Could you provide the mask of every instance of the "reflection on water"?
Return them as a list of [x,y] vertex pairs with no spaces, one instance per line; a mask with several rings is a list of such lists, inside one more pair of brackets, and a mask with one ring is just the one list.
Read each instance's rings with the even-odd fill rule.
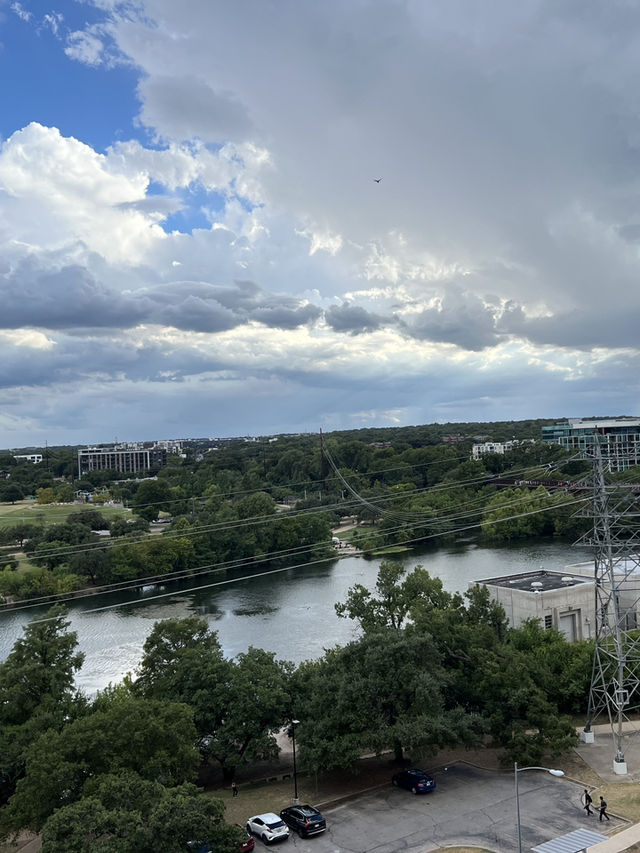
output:
[[[203,586],[196,589],[193,578],[171,588],[158,586],[127,594],[119,593],[78,601],[70,606],[70,619],[86,658],[77,680],[80,687],[91,694],[135,670],[140,660],[143,644],[156,620],[201,615],[218,634],[226,656],[233,657],[253,646],[275,652],[278,658],[299,662],[320,657],[325,649],[346,643],[358,636],[358,628],[351,620],[339,618],[333,609],[336,602],[345,600],[348,589],[356,583],[374,589],[380,560],[351,555],[335,561],[230,581],[229,577],[212,582],[211,576],[203,576]],[[451,592],[464,592],[472,581],[520,571],[532,571],[541,567],[558,571],[587,557],[569,545],[537,542],[527,546],[485,549],[470,544],[393,556],[410,570],[420,563]],[[22,632],[22,626],[43,613],[42,608],[16,613],[0,613],[0,659],[4,659]]]

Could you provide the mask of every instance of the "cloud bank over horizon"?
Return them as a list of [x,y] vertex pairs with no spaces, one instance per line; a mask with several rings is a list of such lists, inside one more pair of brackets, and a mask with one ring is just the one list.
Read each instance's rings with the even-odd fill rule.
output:
[[[640,314],[640,117],[636,95],[640,64],[640,5],[614,0],[609,4],[494,0],[480,7],[471,0],[370,0],[280,3],[143,0],[139,3],[62,0],[53,13],[27,2],[0,4],[0,40],[32,47],[30,65],[24,66],[25,49],[3,55],[24,77],[24,97],[19,106],[5,92],[0,153],[0,446],[206,435],[258,434],[414,423],[638,413],[638,318]],[[55,99],[42,100],[48,79],[57,82]]]

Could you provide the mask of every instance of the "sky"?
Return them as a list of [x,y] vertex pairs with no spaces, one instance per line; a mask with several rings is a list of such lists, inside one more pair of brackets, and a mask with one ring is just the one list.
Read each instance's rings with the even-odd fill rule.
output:
[[640,414],[640,0],[142,0],[0,0],[0,448],[214,436],[253,435],[428,423]]

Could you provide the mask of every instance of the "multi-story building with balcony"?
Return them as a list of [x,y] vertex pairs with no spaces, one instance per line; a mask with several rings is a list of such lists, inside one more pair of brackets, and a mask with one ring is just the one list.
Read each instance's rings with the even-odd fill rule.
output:
[[164,467],[167,461],[167,448],[154,445],[123,448],[119,446],[109,447],[90,447],[78,451],[78,469],[80,477],[92,471],[101,470],[113,470],[123,474],[133,474]]
[[569,419],[565,422],[542,427],[542,442],[559,444],[570,452],[589,451],[595,444],[598,436],[603,462],[610,472],[625,470],[630,467],[640,464],[640,419],[632,417],[622,417],[618,418]]

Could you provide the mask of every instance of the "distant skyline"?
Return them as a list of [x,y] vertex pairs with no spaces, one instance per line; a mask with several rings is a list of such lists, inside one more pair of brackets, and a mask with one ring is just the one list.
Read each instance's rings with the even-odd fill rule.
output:
[[638,414],[640,287],[640,1],[492,0],[277,0],[51,0],[0,0],[0,282],[0,447],[86,444],[193,436],[259,435],[414,424]]

